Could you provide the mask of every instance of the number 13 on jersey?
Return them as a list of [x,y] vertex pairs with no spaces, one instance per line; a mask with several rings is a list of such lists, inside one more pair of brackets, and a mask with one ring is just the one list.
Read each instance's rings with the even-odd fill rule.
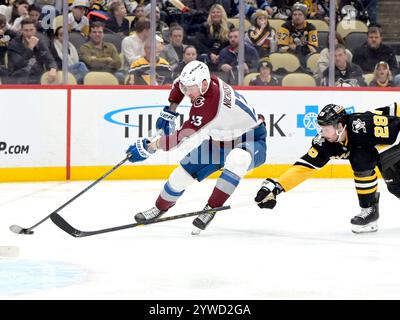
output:
[[203,117],[201,116],[192,115],[191,120],[191,124],[195,125],[196,126],[200,126],[202,125],[202,121]]

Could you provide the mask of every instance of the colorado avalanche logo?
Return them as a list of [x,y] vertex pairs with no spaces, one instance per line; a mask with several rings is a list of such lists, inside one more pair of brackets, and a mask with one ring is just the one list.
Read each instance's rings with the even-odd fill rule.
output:
[[365,133],[366,133],[366,129],[365,122],[360,120],[360,119],[355,120],[357,121],[353,121],[352,126],[352,131],[356,133],[359,133],[360,129],[361,130]]
[[205,101],[204,97],[200,96],[201,97],[196,98],[193,103],[193,107],[199,108],[203,106],[204,104],[204,99]]

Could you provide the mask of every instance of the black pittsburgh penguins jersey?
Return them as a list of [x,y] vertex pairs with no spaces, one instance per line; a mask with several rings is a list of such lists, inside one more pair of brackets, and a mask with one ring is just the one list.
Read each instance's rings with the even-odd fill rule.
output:
[[332,143],[327,141],[322,137],[318,135],[313,139],[312,146],[306,155],[300,158],[313,167],[321,168],[331,159],[347,159],[352,148],[359,147],[377,147],[381,145],[390,145],[396,142],[400,129],[400,118],[381,114],[376,114],[369,111],[364,113],[356,113],[349,115],[346,123],[348,136],[344,143]]
[[371,146],[376,147],[380,145],[390,145],[395,143],[400,130],[400,118],[381,114],[376,114],[369,112],[364,113],[356,113],[349,116],[348,125],[347,123],[348,138],[351,144],[355,146],[364,146],[362,147]]
[[[150,62],[144,57],[140,57],[140,58],[132,62],[129,72],[129,76],[127,80],[127,84],[138,85],[150,85]],[[156,85],[163,85],[172,83],[172,75],[170,66],[168,62],[164,58],[160,57],[156,62],[155,70],[156,74],[155,75]]]
[[308,152],[304,155],[287,171],[280,177],[278,181],[287,192],[289,190],[305,180],[315,172],[315,169],[320,169],[332,159],[348,159],[353,148],[363,148],[367,149],[374,148],[378,150],[383,147],[387,147],[398,142],[398,138],[400,130],[400,118],[396,116],[391,116],[393,110],[389,110],[389,107],[384,107],[373,112],[357,113],[349,115],[346,122],[347,133],[347,139],[342,143],[331,143],[324,138],[318,135],[312,140],[312,145]]
[[293,21],[286,21],[280,28],[278,34],[278,47],[282,49],[280,50],[286,52],[289,48],[289,44],[297,43],[299,48],[295,50],[301,52],[304,56],[311,52],[315,52],[318,46],[318,34],[317,30],[314,25],[305,21],[302,29],[296,29],[292,22]]
[[343,143],[332,143],[326,140],[322,136],[318,135],[312,140],[312,145],[308,152],[300,158],[301,159],[294,164],[306,166],[313,169],[317,168],[321,168],[332,159],[348,159],[350,153],[350,149],[347,140]]

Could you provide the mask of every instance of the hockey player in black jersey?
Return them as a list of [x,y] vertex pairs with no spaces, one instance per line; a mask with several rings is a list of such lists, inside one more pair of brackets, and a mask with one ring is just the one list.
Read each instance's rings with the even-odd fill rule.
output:
[[322,168],[331,158],[348,159],[352,168],[361,212],[351,219],[353,233],[373,232],[378,230],[377,221],[379,217],[379,194],[375,166],[379,169],[390,192],[400,199],[400,106],[395,103],[389,106],[377,109],[371,112],[348,114],[342,106],[331,104],[324,107],[318,115],[317,120],[321,129],[319,134],[313,139],[311,148],[291,167],[276,180],[268,178],[264,181],[261,188],[256,195],[255,200],[260,208],[267,208],[271,209],[275,207],[277,195],[284,191],[288,191],[308,178],[318,169]]

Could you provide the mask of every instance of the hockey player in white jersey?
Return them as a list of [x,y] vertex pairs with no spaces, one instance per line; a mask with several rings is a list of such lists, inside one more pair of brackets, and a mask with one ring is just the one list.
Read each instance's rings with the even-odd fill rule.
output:
[[[198,147],[194,149],[182,159],[179,165],[171,174],[160,193],[153,208],[136,214],[135,219],[139,224],[158,218],[176,203],[187,187],[196,180],[201,181],[218,170],[222,171],[204,209],[207,210],[222,206],[232,194],[245,174],[251,169],[262,165],[266,159],[266,130],[262,115],[257,114],[242,95],[237,92],[230,86],[217,77],[210,75],[207,65],[198,61],[192,61],[186,65],[181,74],[174,84],[169,96],[170,106],[163,109],[156,123],[156,128],[163,131],[165,135],[153,142],[146,139],[140,139],[126,151],[132,156],[128,159],[132,162],[144,161],[158,149],[168,151],[180,145],[182,141],[195,135],[206,134],[207,138]],[[173,132],[174,122],[178,114],[176,109],[183,99],[187,95],[192,103],[188,120],[184,122],[181,129]],[[199,215],[192,223],[200,230],[204,230],[214,217],[216,212],[210,212]]]

